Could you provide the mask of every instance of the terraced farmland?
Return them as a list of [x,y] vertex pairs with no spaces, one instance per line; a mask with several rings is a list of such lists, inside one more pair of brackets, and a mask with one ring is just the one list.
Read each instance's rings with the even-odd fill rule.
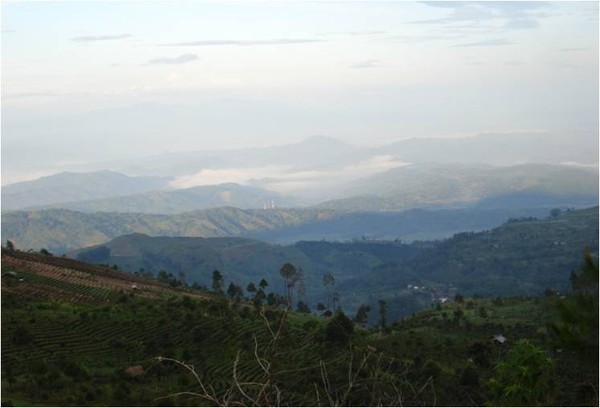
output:
[[[491,401],[486,384],[494,374],[494,365],[505,358],[520,338],[533,342],[556,361],[557,386],[547,392],[547,402],[562,406],[593,405],[597,400],[593,380],[597,378],[597,365],[577,361],[570,352],[552,353],[553,341],[546,325],[557,318],[555,307],[558,296],[530,298],[465,299],[425,310],[381,330],[358,328],[339,312],[331,319],[286,312],[279,308],[259,308],[200,291],[182,290],[115,270],[37,254],[3,252],[2,257],[2,405],[101,406],[209,405],[374,406],[484,405]],[[500,333],[507,338],[506,344],[495,344],[489,336]],[[204,393],[196,378],[216,400],[198,396]],[[333,324],[346,318],[351,330]],[[180,364],[193,366],[197,378]]]

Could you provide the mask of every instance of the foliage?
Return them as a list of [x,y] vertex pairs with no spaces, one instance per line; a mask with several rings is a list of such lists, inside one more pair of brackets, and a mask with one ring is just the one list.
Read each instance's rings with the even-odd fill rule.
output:
[[511,349],[506,359],[498,363],[494,368],[494,376],[487,382],[492,391],[491,405],[496,406],[546,406],[552,397],[552,390],[555,382],[554,363],[552,359],[537,346],[526,340],[518,340]]
[[355,322],[362,325],[367,323],[368,318],[368,314],[371,310],[370,306],[364,304],[360,304],[362,305],[358,308],[358,310],[354,319]]
[[571,277],[572,293],[565,299],[558,303],[558,309],[560,321],[551,326],[558,337],[559,345],[575,352],[585,361],[591,359],[598,360],[598,342],[599,334],[598,330],[599,308],[598,294],[599,274],[598,263],[592,257],[588,249],[584,254],[584,262],[578,273],[572,273]]
[[214,270],[212,276],[212,286],[213,292],[219,294],[223,293],[222,289],[223,281],[223,277],[221,273],[217,270]]
[[344,345],[347,344],[354,330],[354,326],[352,322],[343,312],[338,310],[332,319],[328,323],[326,327],[326,340],[330,342]]

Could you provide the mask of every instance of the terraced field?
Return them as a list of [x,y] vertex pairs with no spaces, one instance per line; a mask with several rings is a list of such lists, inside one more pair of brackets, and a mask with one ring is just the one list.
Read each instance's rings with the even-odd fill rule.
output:
[[[95,304],[106,304],[114,302],[122,295],[134,293],[137,297],[156,298],[171,295],[180,295],[182,291],[178,291],[166,285],[154,280],[144,278],[104,267],[90,265],[68,259],[15,251],[11,252],[2,250],[3,291],[36,298],[43,298],[58,301],[62,300]],[[201,299],[211,298],[209,294],[187,290],[186,295]]]
[[[174,360],[190,365],[211,394],[219,398],[219,405],[266,405],[275,404],[297,406],[345,405],[356,406],[427,406],[484,405],[491,402],[487,382],[494,374],[494,365],[505,358],[519,339],[529,339],[556,361],[557,383],[547,392],[549,405],[571,406],[592,405],[597,402],[597,365],[577,361],[570,352],[553,352],[554,342],[547,325],[558,318],[555,306],[559,296],[527,298],[464,299],[419,312],[382,330],[360,328],[345,318],[353,329],[341,339],[334,323],[343,313],[329,319],[264,307],[259,310],[244,302],[233,302],[204,292],[177,288],[115,270],[38,254],[2,252],[2,365],[2,405],[99,406],[216,405],[214,401],[197,396],[203,392],[194,376]],[[489,337],[502,333],[507,343],[497,344]]]

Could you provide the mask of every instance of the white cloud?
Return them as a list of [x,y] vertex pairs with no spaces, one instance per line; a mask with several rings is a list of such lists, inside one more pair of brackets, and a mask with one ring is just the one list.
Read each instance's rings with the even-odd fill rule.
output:
[[130,38],[132,36],[129,34],[120,34],[116,35],[98,35],[86,36],[82,36],[71,38],[71,41],[84,43],[93,42],[115,40]]
[[174,188],[189,188],[197,186],[227,183],[250,184],[281,192],[291,192],[299,189],[320,188],[334,186],[379,172],[409,164],[398,160],[393,155],[378,155],[358,163],[336,169],[324,171],[313,170],[307,171],[299,171],[291,167],[277,166],[246,168],[204,169],[198,173],[179,177],[169,184]]
[[166,57],[158,58],[150,60],[147,64],[151,65],[156,64],[183,64],[198,60],[198,56],[194,54],[185,54],[175,57],[170,57],[172,58]]

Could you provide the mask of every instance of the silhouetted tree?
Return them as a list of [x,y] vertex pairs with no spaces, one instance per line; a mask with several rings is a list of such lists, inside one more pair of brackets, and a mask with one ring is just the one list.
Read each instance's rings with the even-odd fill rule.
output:
[[340,310],[338,310],[333,318],[329,322],[326,327],[326,340],[330,342],[342,344],[347,344],[351,335],[353,332],[354,326],[351,320]]
[[384,300],[380,300],[378,301],[379,305],[379,310],[380,318],[379,323],[380,327],[383,331],[387,326],[387,302]]
[[370,312],[370,306],[363,304],[361,304],[358,310],[354,319],[355,322],[362,325],[363,324],[367,323],[368,317],[368,312]]
[[262,279],[261,279],[259,283],[259,287],[264,291],[268,285],[268,283],[264,278]]
[[297,305],[297,307],[296,311],[299,313],[304,313],[308,314],[312,312],[311,311],[307,304],[306,305],[303,301],[299,301]]
[[256,288],[255,284],[252,282],[250,282],[247,286],[246,291],[252,293],[256,292],[257,289]]
[[589,249],[584,251],[584,262],[577,273],[573,272],[570,277],[572,293],[564,299],[557,305],[560,321],[552,325],[552,329],[558,335],[559,346],[572,350],[584,361],[598,361],[599,339],[599,328],[598,324],[599,316],[599,269],[598,265],[591,256]]
[[298,272],[295,266],[288,262],[283,265],[280,270],[280,273],[284,280],[284,286],[285,292],[284,299],[286,306],[290,306],[292,303],[293,289],[298,279]]
[[16,250],[15,249],[15,246],[13,242],[11,240],[7,240],[6,242],[6,246],[7,250],[12,251]]
[[217,270],[213,270],[212,283],[212,288],[214,293],[221,294],[223,293],[222,287],[223,283],[223,277],[221,273]]

